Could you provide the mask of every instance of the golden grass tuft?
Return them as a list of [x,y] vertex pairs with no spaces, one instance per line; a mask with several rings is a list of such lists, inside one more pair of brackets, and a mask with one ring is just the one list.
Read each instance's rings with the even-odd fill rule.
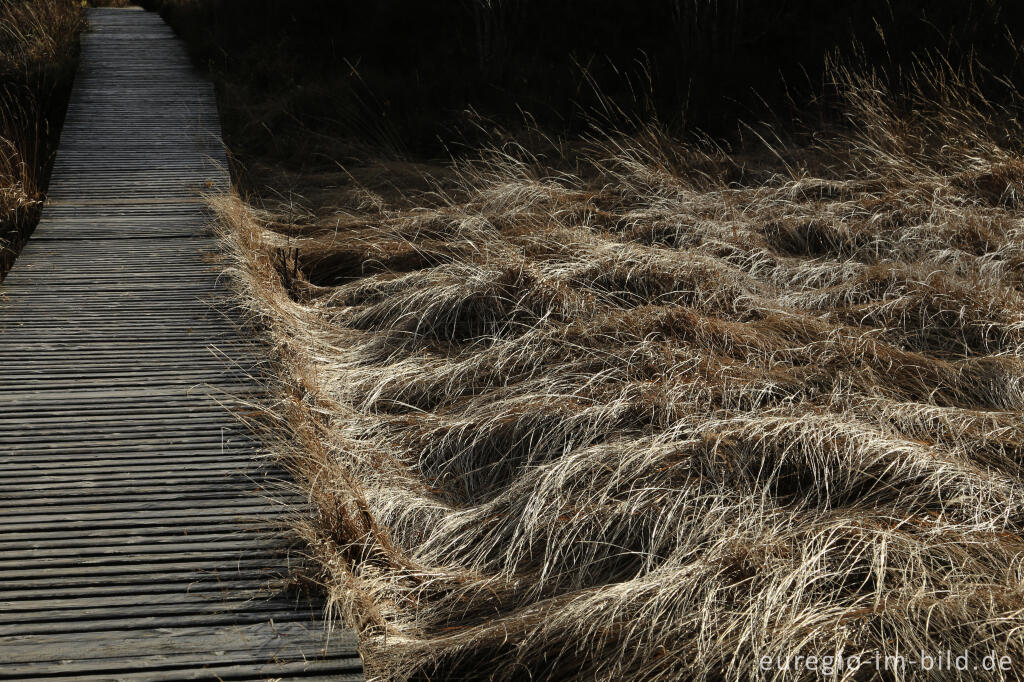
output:
[[[767,163],[738,183],[730,155],[681,143],[653,126],[635,135],[594,138],[565,167],[510,144],[452,166],[431,191],[395,198],[363,186],[324,201],[302,216],[253,208],[234,196],[214,200],[240,292],[277,355],[272,446],[307,492],[314,510],[300,527],[336,614],[359,626],[370,671],[380,679],[765,680],[808,676],[759,667],[762,657],[972,652],[977,661],[991,649],[1015,661],[1012,671],[950,673],[944,679],[1021,679],[1024,656],[1024,233],[1018,206],[1024,162],[1018,118],[994,110],[965,76],[940,71],[919,74],[923,86],[895,94],[876,81],[839,73],[846,88],[851,130],[812,150],[781,150],[785,168]],[[917,679],[906,669],[863,679]],[[845,669],[826,678],[854,679]]]

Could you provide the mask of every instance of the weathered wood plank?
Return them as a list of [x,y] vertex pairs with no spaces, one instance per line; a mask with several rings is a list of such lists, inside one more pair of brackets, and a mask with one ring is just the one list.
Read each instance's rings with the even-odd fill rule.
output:
[[0,290],[0,661],[0,679],[150,680],[177,679],[361,679],[356,637],[342,629],[328,637],[316,603],[277,591],[290,561],[280,523],[288,505],[304,503],[267,462],[255,437],[225,411],[264,394],[257,381],[264,353],[253,344],[220,274],[223,266],[202,195],[229,187],[213,88],[191,66],[183,46],[158,16],[138,10],[91,9],[80,62],[40,224]]

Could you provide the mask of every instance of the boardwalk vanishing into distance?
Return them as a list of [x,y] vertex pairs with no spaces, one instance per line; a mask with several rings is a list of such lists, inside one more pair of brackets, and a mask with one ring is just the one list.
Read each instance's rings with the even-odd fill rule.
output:
[[231,317],[201,194],[228,187],[213,87],[192,69],[184,47],[157,15],[136,9],[90,9],[79,68],[41,222],[0,291],[0,679],[153,680],[362,679],[354,633],[338,629],[326,636],[318,604],[273,589],[273,577],[287,574],[286,558],[264,520],[278,509],[261,491],[275,476],[258,463],[259,445],[220,404],[258,390],[249,377],[257,361]]

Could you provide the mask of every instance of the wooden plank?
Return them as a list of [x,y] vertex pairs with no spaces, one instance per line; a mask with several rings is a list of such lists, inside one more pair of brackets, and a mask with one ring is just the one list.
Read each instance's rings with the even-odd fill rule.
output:
[[[175,667],[142,670],[133,674],[130,679],[140,682],[164,682],[181,680],[256,681],[285,682],[291,680],[300,680],[307,682],[312,679],[327,680],[334,682],[353,682],[364,679],[361,674],[361,665],[358,658],[350,657],[297,662],[249,664],[241,665],[222,665],[212,664],[182,669]],[[116,682],[126,679],[117,670],[90,674],[75,673],[71,676],[46,676],[50,682]],[[330,674],[326,676],[310,677],[307,673],[315,671]],[[25,679],[17,675],[9,678],[0,673],[0,679]]]
[[[128,634],[124,639],[112,642],[107,639],[86,634],[77,638],[58,635],[31,635],[12,638],[17,640],[22,647],[13,653],[7,664],[30,664],[48,661],[69,661],[71,653],[80,661],[102,660],[129,656],[140,647],[147,648],[155,655],[180,655],[200,652],[262,650],[278,655],[285,653],[282,649],[290,637],[305,637],[310,624],[292,622],[277,624],[262,623],[239,627],[215,628],[203,627],[181,628],[165,636],[145,632]],[[355,642],[350,632],[339,630],[331,637],[354,647]],[[313,658],[322,651],[312,649],[304,653]],[[82,669],[72,663],[69,668]]]
[[176,595],[218,591],[224,593],[234,593],[238,591],[251,591],[267,589],[270,584],[267,580],[255,577],[249,579],[192,581],[169,580],[145,583],[143,593],[138,585],[130,585],[76,586],[16,589],[5,589],[3,597],[15,605],[22,601],[72,599],[80,597],[126,597],[133,598],[137,604],[141,595]]
[[63,588],[74,588],[119,585],[134,585],[139,592],[144,592],[147,586],[173,581],[194,583],[206,581],[215,581],[251,579],[280,579],[282,574],[270,569],[264,557],[238,559],[211,559],[170,562],[152,566],[136,565],[67,568],[52,571],[44,577],[30,571],[10,572],[0,578],[0,588],[5,594],[10,591],[51,587],[55,582]]
[[36,634],[92,632],[107,630],[112,634],[124,630],[157,629],[186,626],[248,624],[264,622],[314,622],[318,614],[314,611],[301,611],[288,603],[266,608],[263,602],[242,602],[237,604],[215,605],[207,609],[183,607],[152,605],[151,615],[128,609],[120,610],[98,610],[93,618],[72,619],[69,614],[61,613],[62,620],[49,622],[23,622],[8,625],[0,623],[0,638],[14,634]]
[[182,528],[159,527],[142,533],[138,528],[129,534],[120,535],[107,530],[42,532],[34,532],[30,534],[5,534],[0,543],[0,549],[7,551],[23,550],[44,551],[59,549],[109,548],[130,546],[137,547],[147,544],[179,544],[186,540],[190,542],[217,542],[227,540],[249,543],[253,536],[264,537],[269,535],[262,529],[256,526],[246,533],[235,527],[224,525],[214,525],[205,527],[193,528],[191,532],[183,532]]
[[0,616],[0,679],[152,680],[175,679],[362,679],[355,634],[337,629],[330,637],[318,616],[321,605],[276,591],[291,561],[280,526],[285,514],[300,513],[305,502],[268,462],[257,441],[227,412],[265,394],[256,381],[266,352],[250,342],[239,311],[220,275],[223,266],[203,195],[229,188],[213,87],[191,68],[185,48],[157,15],[134,9],[89,9],[80,62],[40,223],[0,290]]

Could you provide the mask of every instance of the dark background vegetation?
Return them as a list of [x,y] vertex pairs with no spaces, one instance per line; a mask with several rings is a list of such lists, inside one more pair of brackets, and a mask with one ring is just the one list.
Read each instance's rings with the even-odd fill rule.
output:
[[79,32],[82,26],[80,2],[73,0],[0,0],[0,279],[5,275],[18,251],[37,222],[77,63]]
[[[382,158],[438,159],[485,141],[494,126],[513,131],[531,121],[555,135],[581,133],[593,125],[624,128],[655,116],[675,132],[733,138],[739,121],[766,121],[783,130],[800,116],[817,130],[835,121],[827,61],[876,71],[896,80],[919,59],[945,59],[955,65],[982,65],[981,84],[993,84],[984,66],[1019,83],[1024,4],[1007,0],[822,2],[815,0],[669,0],[637,3],[624,0],[458,0],[430,3],[389,0],[140,0],[145,8],[158,10],[188,42],[198,63],[210,71],[219,89],[226,142],[241,164],[307,171]],[[75,68],[75,0],[0,0],[15,31],[0,32],[1,136],[15,144],[30,198],[0,216],[0,236],[15,246],[0,254],[0,274],[35,223]],[[30,47],[53,43],[62,49],[46,51]],[[93,1],[95,5],[126,5],[127,1]]]
[[[922,57],[997,66],[1000,74],[1017,74],[1024,3],[994,0],[822,2],[818,0],[747,1],[683,0],[638,3],[624,0],[468,0],[426,3],[420,2],[333,0],[143,0],[142,5],[159,11],[190,44],[198,61],[211,71],[222,90],[227,143],[238,155],[265,155],[306,165],[373,148],[378,154],[437,155],[473,130],[470,118],[515,127],[527,111],[543,129],[558,133],[582,132],[595,119],[627,126],[629,118],[654,115],[674,129],[729,137],[740,120],[789,120],[795,108],[819,116],[829,116],[827,59],[896,76]],[[339,148],[326,143],[341,137],[354,146]],[[613,101],[625,115],[608,110]]]

